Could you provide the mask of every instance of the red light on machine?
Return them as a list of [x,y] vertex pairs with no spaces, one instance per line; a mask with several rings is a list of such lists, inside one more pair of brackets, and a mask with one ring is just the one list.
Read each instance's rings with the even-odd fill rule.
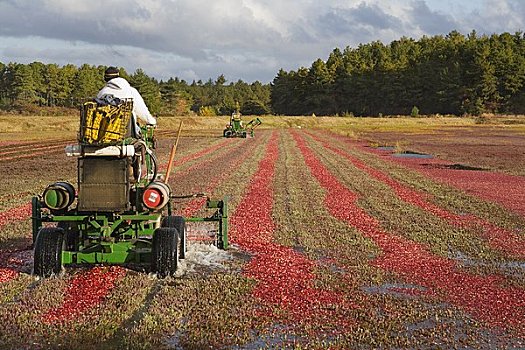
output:
[[148,209],[155,210],[161,209],[168,203],[170,195],[170,191],[169,187],[165,184],[161,182],[154,182],[145,189],[143,193],[142,200],[144,204]]
[[161,193],[157,189],[151,188],[149,188],[144,192],[143,199],[145,205],[149,208],[157,208],[161,201],[162,197]]

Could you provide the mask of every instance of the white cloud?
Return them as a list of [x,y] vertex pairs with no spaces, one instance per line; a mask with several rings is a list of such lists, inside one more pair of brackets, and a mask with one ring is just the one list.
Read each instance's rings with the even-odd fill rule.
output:
[[118,65],[130,70],[142,67],[148,74],[161,78],[177,76],[190,80],[214,78],[223,72],[232,82],[238,79],[270,81],[280,68],[291,69],[310,64],[316,58],[326,58],[332,49],[377,40],[387,43],[402,36],[418,38],[422,35],[446,34],[455,28],[466,34],[475,28],[480,34],[524,29],[525,6],[522,0],[474,0],[467,5],[461,0],[325,0],[321,1],[309,0],[109,0],[0,0],[0,61],[32,62],[39,61],[60,63]]
[[489,3],[480,11],[475,11],[473,18],[476,28],[482,28],[487,32],[492,33],[504,31],[510,31],[525,30],[525,3],[520,0],[501,0]]

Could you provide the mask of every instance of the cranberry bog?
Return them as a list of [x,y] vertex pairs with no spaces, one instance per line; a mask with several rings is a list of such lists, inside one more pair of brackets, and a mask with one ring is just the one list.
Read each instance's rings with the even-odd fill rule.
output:
[[[134,266],[88,266],[68,267],[58,276],[41,280],[32,275],[30,200],[51,182],[64,180],[76,183],[76,162],[62,152],[65,144],[74,142],[74,133],[48,139],[5,137],[0,140],[0,199],[0,348],[5,349],[151,349],[258,349],[270,348],[315,349],[391,348],[416,349],[457,348],[490,349],[519,349],[525,347],[525,181],[523,170],[525,135],[520,128],[459,121],[414,130],[413,126],[394,128],[364,128],[365,121],[336,121],[286,118],[273,124],[262,118],[267,128],[258,131],[254,139],[223,139],[221,129],[193,130],[181,138],[170,183],[176,195],[204,192],[215,198],[229,197],[230,250],[222,251],[208,245],[192,242],[176,277],[160,279]],[[159,129],[157,155],[165,167],[177,122]],[[176,211],[188,216],[201,212],[204,203],[200,197],[177,203]]]

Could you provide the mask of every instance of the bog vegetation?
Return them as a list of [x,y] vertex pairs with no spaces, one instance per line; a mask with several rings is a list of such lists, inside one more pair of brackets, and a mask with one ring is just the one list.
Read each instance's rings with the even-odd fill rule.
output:
[[[449,114],[461,115],[465,114],[500,113],[525,114],[525,37],[522,32],[478,36],[474,31],[467,35],[454,31],[445,36],[439,35],[416,40],[404,37],[385,45],[379,41],[360,45],[356,48],[334,49],[326,61],[318,59],[308,68],[304,67],[290,71],[280,70],[270,85],[259,82],[247,83],[241,80],[228,83],[224,75],[219,75],[215,80],[187,82],[178,78],[159,81],[149,76],[140,68],[132,74],[120,71],[140,91],[153,113],[169,115],[181,115],[196,114],[209,116],[230,114],[239,105],[241,113],[257,115],[273,113],[281,115],[354,115],[359,116]],[[34,107],[76,107],[81,100],[94,95],[103,84],[102,78],[105,67],[84,64],[80,68],[70,64],[61,67],[56,64],[45,64],[38,62],[27,64],[0,62],[0,109],[34,112]]]
[[[291,349],[432,349],[436,348],[501,349],[522,349],[525,336],[524,311],[525,291],[523,234],[525,226],[524,177],[505,174],[493,168],[478,170],[485,155],[493,157],[495,148],[522,147],[523,133],[514,125],[478,125],[470,118],[352,118],[264,117],[265,123],[255,138],[221,138],[221,128],[183,131],[169,184],[177,195],[204,192],[215,198],[229,197],[229,221],[231,249],[221,253],[192,241],[179,277],[156,280],[138,266],[71,266],[56,277],[37,280],[31,274],[33,256],[31,248],[31,197],[49,183],[66,180],[76,185],[77,163],[64,155],[64,146],[75,139],[73,134],[49,138],[37,132],[32,140],[6,139],[8,132],[0,134],[0,165],[6,173],[24,176],[4,176],[0,182],[0,320],[0,349],[251,349],[268,348]],[[400,157],[392,147],[373,147],[365,140],[314,128],[308,123],[327,123],[331,121],[344,124],[383,130],[384,137],[397,137],[387,129],[397,122],[403,128],[422,124],[423,138],[434,141],[440,154],[455,155],[448,159]],[[162,169],[166,167],[175,130],[177,118],[160,118],[156,153]],[[201,197],[179,202],[173,209],[189,217],[202,208]],[[303,127],[269,128],[265,120],[295,123],[304,121]],[[520,161],[515,153],[500,157],[502,170]],[[461,146],[468,159],[457,157],[458,145],[448,143],[451,137],[473,147]],[[69,117],[34,118],[5,116],[13,120],[63,120]],[[202,122],[228,118],[182,117]]]

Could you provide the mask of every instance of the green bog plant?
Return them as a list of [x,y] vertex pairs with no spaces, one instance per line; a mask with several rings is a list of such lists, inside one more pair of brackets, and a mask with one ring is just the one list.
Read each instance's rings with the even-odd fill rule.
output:
[[419,108],[417,106],[413,106],[412,110],[411,111],[411,117],[418,117],[419,115]]

